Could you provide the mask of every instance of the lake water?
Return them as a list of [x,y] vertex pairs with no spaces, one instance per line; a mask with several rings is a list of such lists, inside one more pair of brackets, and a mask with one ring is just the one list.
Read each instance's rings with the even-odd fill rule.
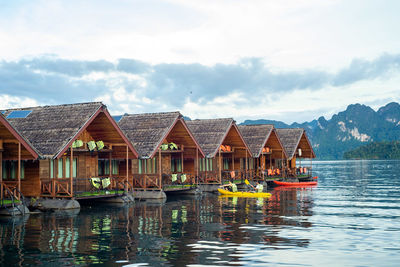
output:
[[89,205],[76,212],[33,214],[26,218],[12,219],[0,218],[0,265],[5,266],[64,266],[87,265],[116,266],[400,266],[400,161],[332,161],[328,162],[313,162],[314,174],[319,176],[319,185],[315,187],[271,190],[271,199],[221,198],[214,194],[180,198],[170,198],[164,203],[137,202],[128,206]]

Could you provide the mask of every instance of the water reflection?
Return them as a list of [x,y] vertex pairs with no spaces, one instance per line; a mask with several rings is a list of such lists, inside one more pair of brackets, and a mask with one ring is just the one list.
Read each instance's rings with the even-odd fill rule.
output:
[[12,266],[49,265],[69,266],[98,264],[109,266],[119,266],[133,264],[146,264],[150,266],[221,265],[263,266],[267,264],[278,265],[331,265],[333,261],[339,265],[368,265],[372,261],[366,260],[370,254],[388,267],[399,259],[398,233],[400,229],[400,194],[398,174],[400,164],[346,162],[339,164],[327,163],[315,164],[314,168],[320,178],[319,187],[299,188],[275,188],[270,199],[256,198],[219,197],[213,194],[171,198],[166,202],[141,202],[121,206],[90,203],[77,212],[46,213],[8,219],[0,218],[0,265]]
[[[307,199],[307,192],[292,190],[275,190],[271,199],[229,198],[209,194],[201,197],[171,198],[167,203],[154,203],[140,202],[127,206],[113,206],[92,204],[83,208],[80,212],[62,212],[37,214],[22,218],[10,219],[1,225],[1,241],[2,265],[6,262],[12,265],[28,265],[49,264],[55,261],[62,265],[93,264],[106,264],[147,263],[153,266],[162,265],[188,265],[198,262],[211,263],[222,258],[232,262],[238,255],[230,256],[232,244],[236,246],[243,244],[264,244],[269,246],[285,243],[292,246],[307,246],[309,241],[305,239],[298,240],[279,236],[279,228],[289,224],[309,228],[311,224],[304,219],[299,219],[295,216],[311,216],[312,201]],[[218,256],[210,257],[210,251]]]

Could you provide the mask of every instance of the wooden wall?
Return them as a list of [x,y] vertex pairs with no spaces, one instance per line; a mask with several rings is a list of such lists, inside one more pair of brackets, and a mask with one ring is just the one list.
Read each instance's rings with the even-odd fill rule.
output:
[[39,175],[40,179],[50,179],[50,160],[46,159],[47,160],[39,160]]
[[171,173],[171,155],[169,154],[162,154],[161,162],[162,168],[162,173],[169,174]]
[[[112,175],[114,176],[121,177],[125,178],[127,174],[126,165],[126,160],[120,160],[119,163],[119,174],[117,175]],[[128,164],[128,173],[130,174],[132,173],[132,168],[131,163],[130,165],[128,161],[129,166]],[[131,175],[129,175],[131,176],[133,175]]]
[[184,162],[184,168],[183,172],[185,173],[189,173],[196,174],[195,163],[193,159],[185,159]]
[[[77,165],[78,163],[77,170],[77,178],[85,178],[94,177],[98,176],[98,158],[96,153],[91,154],[86,152],[82,153],[74,153],[74,158],[78,158]],[[50,180],[50,162],[49,158],[44,160],[40,160],[40,164],[39,175],[40,179],[45,180]],[[54,160],[54,175],[53,177],[57,178],[58,168],[58,164],[57,160]],[[70,157],[67,153],[67,155],[61,158],[64,160],[64,170],[65,168],[65,159]]]
[[41,192],[40,186],[39,173],[39,161],[37,160],[29,160],[24,162],[24,166],[25,172],[24,179],[21,179],[21,191],[24,196],[31,197],[39,197]]
[[138,159],[132,159],[131,162],[131,173],[136,174],[138,174],[139,173],[138,168]]

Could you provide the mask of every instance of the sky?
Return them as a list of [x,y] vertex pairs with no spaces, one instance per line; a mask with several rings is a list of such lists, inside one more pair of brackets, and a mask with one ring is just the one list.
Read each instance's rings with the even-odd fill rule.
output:
[[288,123],[310,121],[324,115],[328,120],[334,114],[346,109],[349,104],[360,103],[376,109],[390,102],[400,102],[400,15],[400,1],[376,0],[181,0],[68,0],[64,1],[16,0],[12,1],[0,0],[0,109],[19,107],[101,101],[106,105],[112,114],[177,111],[193,119],[232,117],[238,122],[248,119],[264,119],[279,120]]

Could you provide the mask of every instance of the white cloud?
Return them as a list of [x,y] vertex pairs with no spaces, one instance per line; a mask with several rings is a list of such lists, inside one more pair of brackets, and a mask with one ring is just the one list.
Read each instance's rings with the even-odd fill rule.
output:
[[31,98],[25,97],[18,97],[5,94],[0,94],[0,110],[13,108],[26,107],[31,107],[38,106],[39,104],[36,100]]
[[281,70],[286,69],[301,69],[313,67],[334,70],[346,64],[355,57],[364,58],[374,58],[384,52],[399,53],[399,38],[397,26],[400,19],[396,12],[398,3],[394,1],[367,1],[361,9],[358,1],[342,1],[338,0],[324,1],[315,0],[281,1],[250,0],[246,1],[179,0],[91,1],[37,1],[15,3],[14,8],[0,12],[0,57],[4,59],[18,59],[27,55],[56,54],[62,57],[76,59],[101,59],[134,58],[155,64],[162,63],[199,63],[209,65],[217,63],[232,63],[241,58],[250,57],[264,58],[270,68]]

